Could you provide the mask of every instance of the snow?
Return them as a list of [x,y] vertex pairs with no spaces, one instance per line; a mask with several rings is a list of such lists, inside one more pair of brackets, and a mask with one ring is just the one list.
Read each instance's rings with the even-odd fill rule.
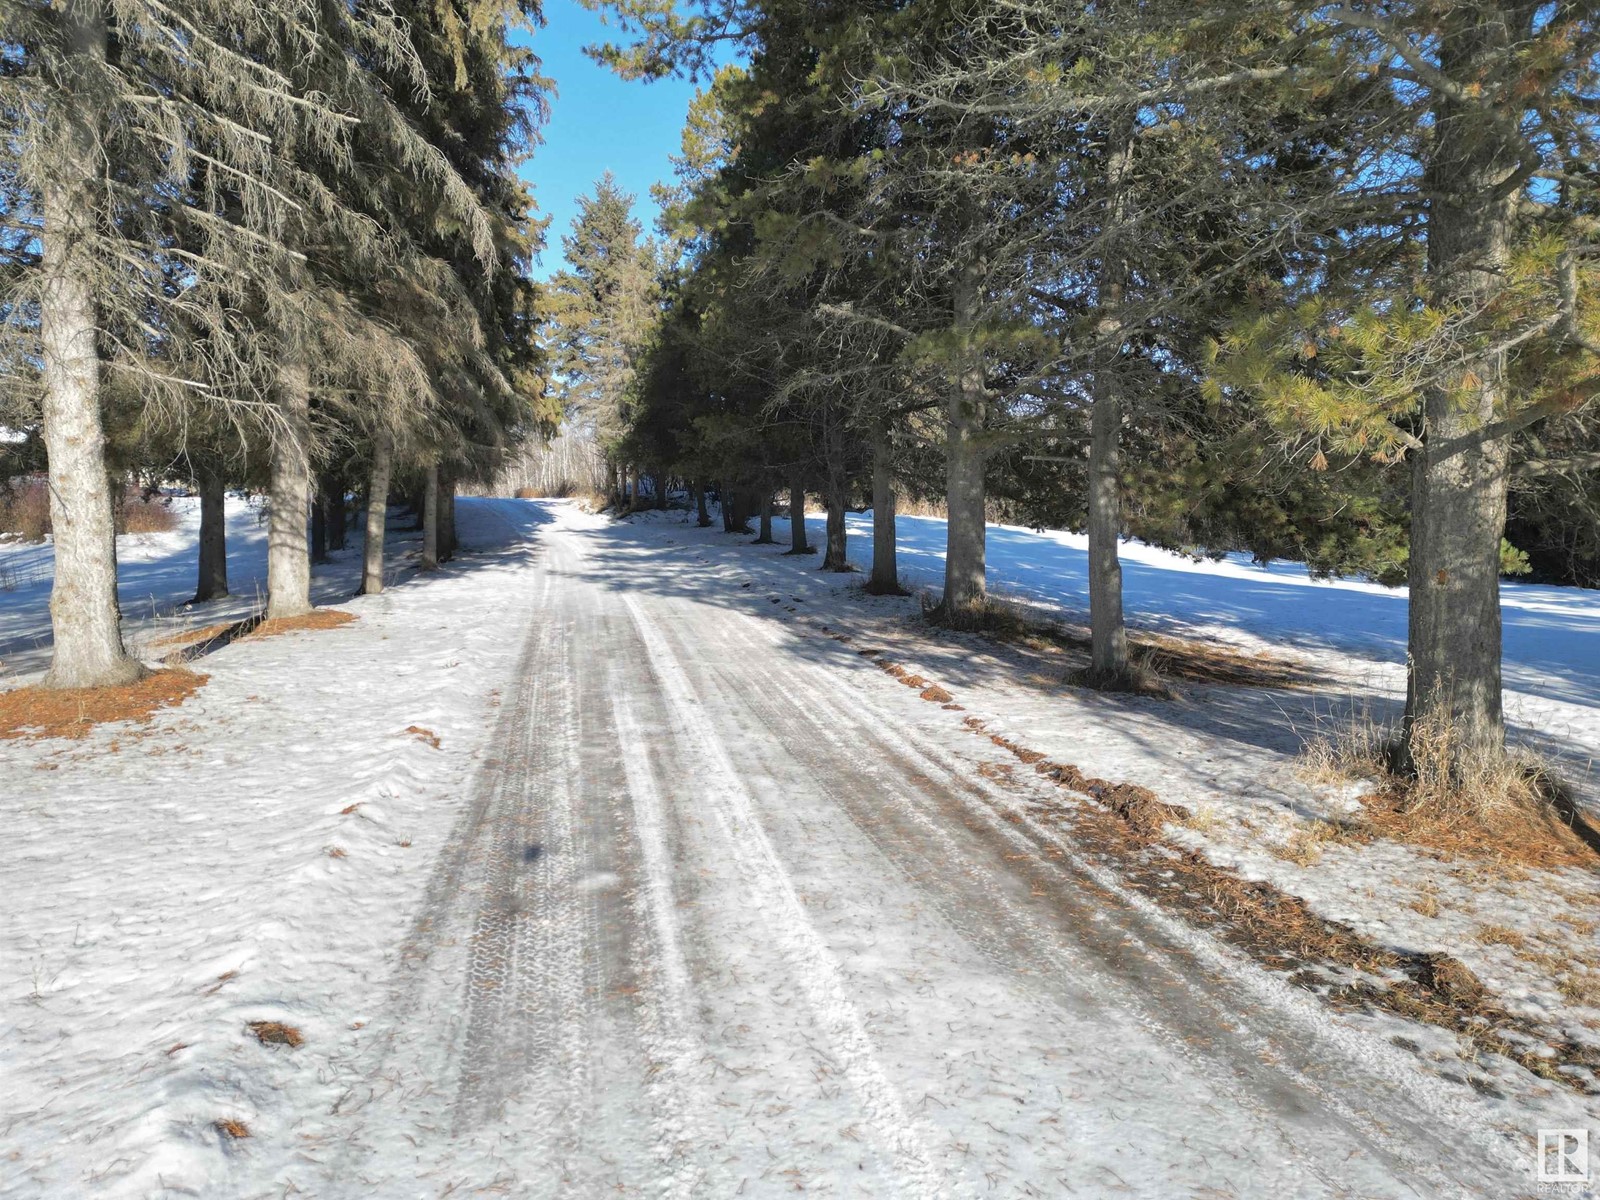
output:
[[[1301,736],[1352,699],[1392,706],[1403,682],[1404,594],[1231,559],[1213,564],[1126,546],[1129,615],[1147,628],[1294,653],[1326,680],[1317,690],[1189,688],[1178,702],[1099,695],[1025,677],[1004,649],[974,638],[928,638],[911,600],[865,597],[855,583],[668,511],[611,523],[571,504],[462,498],[456,509],[467,554],[431,576],[414,572],[415,540],[395,531],[388,591],[353,599],[360,539],[316,574],[317,597],[358,617],[337,629],[234,642],[194,664],[211,679],[190,701],[141,727],[103,727],[81,742],[0,741],[0,880],[8,900],[0,935],[0,1197],[601,1195],[620,1185],[660,1195],[1064,1195],[1510,1195],[1499,1174],[1524,1181],[1534,1129],[1600,1125],[1600,1106],[1497,1060],[1465,1063],[1453,1037],[1387,1017],[1340,1017],[1161,911],[1028,816],[1028,780],[995,783],[977,769],[1007,758],[960,725],[967,714],[1091,775],[1140,783],[1216,821],[1175,835],[1385,942],[1454,953],[1513,1004],[1587,1040],[1600,1013],[1564,1001],[1549,970],[1478,934],[1502,926],[1551,956],[1592,945],[1600,894],[1595,872],[1477,872],[1392,843],[1330,847],[1301,867],[1272,853],[1294,828],[1350,802],[1293,777]],[[1574,768],[1600,751],[1600,594],[1512,585],[1506,589],[1507,675],[1520,734]],[[179,499],[180,529],[119,543],[129,641],[150,655],[169,632],[243,615],[264,583],[264,531],[246,502],[229,499],[231,601],[191,608],[195,507]],[[1071,620],[1084,615],[1083,539],[997,526],[989,539],[993,586]],[[0,545],[0,680],[23,682],[47,665],[49,546]],[[995,862],[1032,857],[1047,843],[1093,888],[1062,875],[1059,912]],[[938,585],[943,522],[902,516],[901,562],[914,581]],[[869,644],[957,694],[963,714],[921,701],[854,652]],[[285,1021],[306,1037],[300,1049],[257,1044],[252,1021]],[[850,519],[852,560],[870,559],[870,516]],[[1493,1095],[1440,1080],[1453,1074],[1492,1084]],[[217,1132],[226,1117],[250,1127],[244,1141]],[[854,635],[849,648],[819,635],[821,624]],[[1436,916],[1406,905],[1428,893]]]
[[[518,502],[476,501],[458,506],[463,541],[494,551],[477,562],[343,605],[358,620],[338,629],[234,643],[194,664],[211,680],[186,706],[159,714],[146,731],[105,726],[80,742],[0,742],[0,799],[8,831],[0,856],[8,897],[0,949],[0,1077],[6,1080],[9,1113],[0,1122],[0,1195],[23,1197],[97,1195],[232,1195],[228,1161],[287,1129],[286,1095],[325,1109],[337,1097],[318,1085],[312,1057],[246,1036],[248,1021],[283,1020],[325,1049],[355,1042],[456,813],[519,646],[529,538],[543,513]],[[192,588],[192,530],[187,528],[125,545],[126,596],[149,593],[159,605]],[[241,505],[230,514],[234,543],[233,579],[249,579],[262,548]],[[33,627],[47,587],[0,594],[8,634]],[[227,1144],[213,1123],[232,1116],[246,1121],[252,1140]],[[339,567],[319,575],[320,590],[334,590]],[[414,726],[439,737],[439,749],[406,729]]]

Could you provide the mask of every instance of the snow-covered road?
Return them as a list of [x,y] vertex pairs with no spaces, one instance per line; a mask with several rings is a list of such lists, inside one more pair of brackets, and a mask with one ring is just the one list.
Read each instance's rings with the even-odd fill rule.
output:
[[685,578],[683,548],[619,538],[569,508],[547,527],[531,578],[520,680],[502,708],[491,753],[434,876],[366,1051],[331,1064],[346,1092],[324,1130],[302,1135],[340,1148],[314,1169],[287,1172],[301,1194],[333,1197],[471,1194],[486,1187],[519,1196],[835,1194],[894,1196],[1509,1196],[1528,1188],[1470,1102],[1418,1074],[1403,1055],[1334,1026],[1318,1008],[1142,906],[1022,815],[1024,796],[990,782],[953,748],[958,722],[831,641],[756,615],[737,581]]
[[[1231,796],[1265,824],[1276,805],[1302,803],[1281,750],[1219,738],[1213,712],[1238,698],[1169,706],[1022,686],[992,646],[919,634],[912,600],[868,600],[839,577],[668,513],[617,523],[561,502],[462,500],[463,557],[426,577],[395,555],[394,587],[347,603],[356,621],[326,632],[235,642],[197,664],[212,677],[195,698],[138,729],[108,725],[79,742],[0,742],[0,969],[0,1197],[448,1197],[757,1196],[1426,1197],[1536,1196],[1530,1152],[1537,1128],[1593,1126],[1592,1102],[1397,1018],[1343,1016],[1158,908],[1036,813],[1044,784],[963,722],[978,712],[1053,754],[1197,807]],[[964,712],[922,698],[858,652],[874,642],[959,692]],[[1350,896],[1420,865],[1369,850],[1377,875],[1329,875]],[[1423,917],[1403,907],[1382,940],[1429,949]],[[258,1020],[295,1025],[303,1045],[260,1045],[248,1030]],[[13,591],[12,628],[38,622],[43,589]],[[326,596],[346,589],[354,551],[318,577]],[[1262,692],[1248,721],[1266,723],[1288,694]],[[187,586],[177,547],[162,577]]]

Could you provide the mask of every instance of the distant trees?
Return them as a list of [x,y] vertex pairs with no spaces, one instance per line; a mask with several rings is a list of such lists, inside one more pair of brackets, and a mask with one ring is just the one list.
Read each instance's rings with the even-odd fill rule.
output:
[[50,686],[92,686],[128,681],[141,671],[120,643],[104,414],[117,404],[128,436],[161,440],[192,467],[209,518],[198,599],[225,591],[218,554],[218,493],[253,448],[267,448],[273,512],[269,556],[269,615],[290,616],[310,608],[306,523],[316,462],[335,446],[346,459],[392,445],[417,465],[450,453],[455,474],[485,470],[500,448],[533,424],[543,381],[532,333],[533,292],[519,270],[536,245],[528,195],[513,173],[543,108],[536,61],[508,41],[509,26],[540,19],[533,0],[470,0],[351,8],[294,0],[282,5],[17,0],[0,11],[0,107],[16,157],[3,171],[3,352],[10,389],[25,394],[19,424],[38,424],[48,453],[56,556]]
[[[1502,754],[1498,576],[1520,559],[1504,547],[1508,486],[1518,498],[1519,531],[1572,521],[1569,553],[1594,561],[1592,399],[1600,384],[1594,165],[1600,108],[1600,29],[1586,5],[1505,2],[1465,5],[1149,0],[1088,6],[1029,0],[1000,5],[711,3],[687,15],[661,0],[593,1],[620,11],[635,41],[597,52],[627,75],[705,70],[712,47],[733,38],[749,56],[746,71],[718,75],[695,119],[674,206],[685,274],[668,307],[688,306],[696,405],[636,411],[635,420],[676,429],[682,463],[722,453],[721,471],[760,473],[783,461],[828,499],[871,481],[881,508],[898,480],[923,493],[942,491],[950,521],[942,615],[958,626],[983,620],[985,511],[997,497],[1021,514],[1083,523],[1089,530],[1093,681],[1114,688],[1129,678],[1116,539],[1133,531],[1160,542],[1296,555],[1316,569],[1410,575],[1409,696],[1395,764],[1408,770],[1416,730],[1447,725],[1453,772]],[[929,451],[944,461],[943,489],[931,485]]]

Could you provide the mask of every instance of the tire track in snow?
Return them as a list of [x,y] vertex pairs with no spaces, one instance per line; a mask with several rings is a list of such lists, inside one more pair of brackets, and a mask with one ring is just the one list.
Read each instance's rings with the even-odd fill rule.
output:
[[644,877],[638,889],[649,940],[648,966],[657,983],[647,1004],[646,1033],[664,1062],[664,1069],[651,1075],[650,1086],[660,1093],[660,1102],[652,1113],[658,1165],[666,1172],[661,1195],[672,1198],[700,1196],[708,1182],[705,1171],[692,1163],[693,1153],[716,1140],[707,1099],[693,1081],[694,1067],[706,1050],[688,1035],[695,1022],[692,1010],[693,988],[684,956],[672,879],[674,865],[668,848],[663,800],[647,750],[642,727],[633,710],[628,683],[614,674],[609,687],[614,725],[618,737]]
[[754,808],[754,802],[700,704],[679,661],[634,597],[623,593],[621,600],[632,618],[655,680],[671,707],[684,739],[693,747],[704,771],[701,780],[705,797],[748,890],[772,917],[770,930],[792,964],[792,973],[871,1127],[880,1150],[915,1195],[932,1197],[944,1194],[929,1149],[930,1130],[909,1113],[878,1062],[872,1040],[848,995],[831,952],[809,921],[784,864],[772,846]]

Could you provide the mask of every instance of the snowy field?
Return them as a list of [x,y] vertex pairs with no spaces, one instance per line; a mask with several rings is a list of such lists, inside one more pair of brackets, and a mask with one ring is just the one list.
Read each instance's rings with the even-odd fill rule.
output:
[[[924,633],[913,600],[868,598],[844,577],[669,512],[611,522],[562,503],[462,499],[457,514],[466,554],[435,576],[414,573],[415,539],[393,532],[390,590],[353,600],[360,540],[316,572],[316,596],[357,616],[343,628],[236,642],[196,662],[206,688],[144,727],[102,727],[80,742],[0,741],[0,883],[8,898],[0,938],[0,1197],[591,1195],[638,1167],[654,1195],[822,1194],[1179,1196],[1590,1194],[1500,1187],[1414,1157],[1418,1137],[1522,1172],[1534,1128],[1600,1125],[1600,1104],[1497,1061],[1463,1063],[1450,1035],[1383,1017],[1333,1019],[1203,936],[1167,927],[1119,892],[1129,912],[1060,954],[1029,909],[1029,888],[965,861],[976,810],[889,804],[908,778],[936,769],[994,806],[1009,804],[996,750],[961,727],[970,715],[1090,774],[1142,784],[1210,819],[1176,836],[1389,945],[1457,955],[1517,1012],[1600,1044],[1600,1007],[1566,997],[1551,958],[1594,956],[1600,889],[1594,870],[1487,873],[1392,843],[1333,847],[1303,865],[1274,852],[1305,823],[1351,806],[1294,779],[1298,744],[1329,711],[1365,699],[1383,711],[1403,691],[1404,594],[1231,560],[1211,565],[1130,545],[1124,560],[1130,617],[1137,625],[1300,656],[1324,683],[1312,689],[1187,688],[1179,701],[1097,695],[1025,675],[1003,646]],[[460,836],[482,804],[512,806],[502,831],[614,967],[615,977],[540,976],[573,1002],[555,1029],[485,1000],[456,1014],[447,981],[483,924],[528,906]],[[1510,584],[1505,596],[1508,702],[1520,736],[1555,756],[1582,785],[1600,743],[1600,594]],[[181,529],[119,544],[129,641],[156,658],[158,638],[246,612],[264,577],[264,533],[248,504],[229,501],[231,600],[190,611],[196,515],[184,501]],[[989,538],[992,586],[1073,620],[1085,606],[1082,539],[999,527]],[[47,664],[49,547],[0,546],[0,687],[25,681]],[[1216,980],[1172,1009],[1147,1012],[1098,955],[1166,961],[1142,942],[1152,921]],[[926,703],[817,630],[826,623],[955,692],[962,714]],[[1218,1033],[1231,1083],[1183,1045],[1220,995],[1264,1042]],[[900,518],[907,581],[938,583],[943,522]],[[533,833],[517,803],[554,804],[571,787],[567,834]],[[504,1061],[519,1058],[550,1095],[505,1099]],[[1261,1082],[1262,1064],[1305,1051],[1310,1081]],[[243,1031],[259,1020],[295,1026],[304,1047],[261,1045]],[[636,1038],[641,1058],[611,1100],[593,1082],[625,1059]],[[1317,1070],[1382,1086],[1330,1102]],[[628,851],[609,862],[602,827],[625,809]],[[1361,1128],[1417,1119],[1423,1134],[1388,1132],[1375,1159]],[[583,946],[541,926],[550,952],[586,971]],[[870,559],[870,516],[851,518],[851,559]],[[562,837],[590,841],[588,867],[563,860]],[[1071,996],[1048,1000],[1015,982],[1040,975]],[[1029,1172],[1066,1162],[1063,1184],[1028,1182]],[[635,1162],[630,1137],[642,1129],[657,1141]],[[928,1102],[971,1091],[973,1108]],[[1066,1055],[1049,1042],[1066,1012]]]
[[[175,528],[166,532],[125,535],[118,538],[118,589],[127,643],[135,653],[158,660],[163,652],[154,643],[188,629],[241,618],[265,606],[267,529],[261,504],[228,495],[226,505],[230,597],[192,608],[186,603],[195,594],[199,501],[193,497],[173,497],[170,503],[179,520]],[[49,663],[50,622],[48,605],[54,550],[49,542],[30,544],[0,541],[0,687],[44,671]],[[352,595],[360,579],[360,532],[353,529],[347,549],[335,552],[313,577],[313,601],[318,604],[338,603]],[[391,575],[415,561],[415,536],[391,560]],[[391,529],[391,539],[406,535]]]

